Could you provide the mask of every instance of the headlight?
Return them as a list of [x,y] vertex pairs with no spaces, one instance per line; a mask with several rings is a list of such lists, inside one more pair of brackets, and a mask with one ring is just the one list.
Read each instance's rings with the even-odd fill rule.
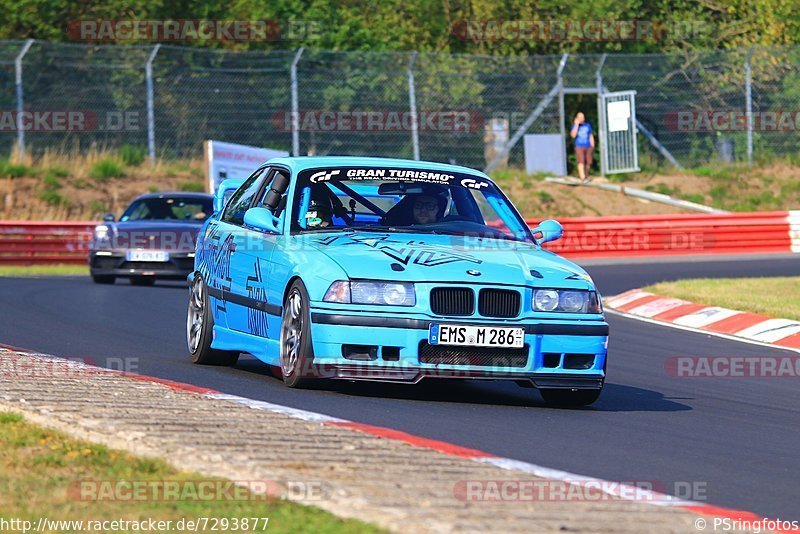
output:
[[97,225],[94,230],[94,237],[99,240],[103,240],[107,238],[109,230],[108,226],[104,225]]
[[533,296],[533,311],[552,312],[581,313],[602,313],[602,308],[599,296],[596,291],[571,290],[561,289],[535,289]]
[[415,306],[415,292],[413,283],[397,282],[357,281],[336,281],[330,287],[323,298],[325,302],[380,305],[407,306]]

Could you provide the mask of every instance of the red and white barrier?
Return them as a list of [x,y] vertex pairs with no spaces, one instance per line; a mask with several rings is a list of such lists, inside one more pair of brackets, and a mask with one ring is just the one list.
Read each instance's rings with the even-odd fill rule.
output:
[[[800,210],[794,211],[711,214],[683,214],[570,218],[559,219],[564,227],[563,238],[544,246],[549,250],[574,259],[681,255],[771,253],[800,253]],[[85,263],[92,231],[97,222],[50,222],[0,221],[0,264],[46,264],[63,263],[78,264]],[[539,219],[527,219],[527,223],[533,228],[539,223]]]
[[94,228],[98,223],[92,221],[76,222],[6,221],[0,221],[0,265],[70,264],[87,264],[88,247]]
[[[576,258],[716,254],[777,253],[800,253],[800,211],[745,213],[647,215],[635,216],[570,218],[559,219],[565,229],[561,240],[546,244],[545,248],[568,257]],[[527,223],[533,228],[540,220],[528,219]]]

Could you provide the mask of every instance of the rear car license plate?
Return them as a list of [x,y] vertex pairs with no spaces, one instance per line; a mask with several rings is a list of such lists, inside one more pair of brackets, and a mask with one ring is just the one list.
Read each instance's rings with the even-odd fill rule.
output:
[[147,262],[169,262],[169,256],[168,252],[164,251],[138,250],[130,250],[126,252],[126,261]]
[[463,325],[431,324],[429,330],[429,345],[453,345],[464,346],[520,348],[524,347],[524,329],[511,327],[479,326]]

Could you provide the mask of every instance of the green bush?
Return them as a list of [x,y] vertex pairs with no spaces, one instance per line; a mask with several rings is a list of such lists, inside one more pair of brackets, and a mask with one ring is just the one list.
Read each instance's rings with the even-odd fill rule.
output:
[[126,144],[120,147],[119,152],[120,157],[125,165],[132,166],[139,166],[145,161],[145,152],[144,148],[138,146]]
[[555,199],[552,195],[545,191],[540,191],[538,194],[539,200],[544,204],[546,204],[551,203],[555,201]]
[[54,166],[49,168],[48,168],[46,172],[56,177],[61,178],[66,177],[70,175],[70,171],[61,167]]
[[90,176],[98,182],[106,182],[112,178],[121,177],[125,175],[123,169],[116,161],[109,159],[105,159],[96,163],[90,170]]
[[62,184],[58,177],[49,170],[43,175],[43,182],[46,189],[51,190],[57,190],[61,188]]
[[649,184],[644,187],[645,190],[648,191],[666,195],[669,196],[674,196],[679,193],[679,190],[668,185],[663,183],[659,183],[655,184]]
[[688,193],[686,194],[682,194],[681,197],[684,200],[695,203],[700,204],[705,204],[705,199],[703,195],[698,193]]
[[16,178],[24,176],[29,174],[30,169],[24,165],[11,163],[7,160],[0,160],[0,177],[7,178]]
[[180,190],[186,192],[205,192],[205,187],[202,182],[192,181],[187,182],[183,182],[180,186]]
[[104,203],[98,200],[92,200],[90,204],[90,208],[92,212],[96,214],[99,213],[105,213],[108,211],[105,206]]
[[61,205],[65,205],[68,203],[65,197],[64,197],[57,191],[50,189],[45,189],[38,194],[39,198],[48,204],[56,206]]

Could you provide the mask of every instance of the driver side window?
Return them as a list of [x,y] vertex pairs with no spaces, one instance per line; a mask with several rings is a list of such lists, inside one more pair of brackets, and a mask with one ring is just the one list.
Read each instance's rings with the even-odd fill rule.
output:
[[225,210],[221,218],[222,221],[235,225],[242,226],[244,222],[244,214],[251,206],[254,198],[260,189],[262,184],[260,179],[265,175],[266,167],[259,169],[249,177],[233,195],[226,205]]

